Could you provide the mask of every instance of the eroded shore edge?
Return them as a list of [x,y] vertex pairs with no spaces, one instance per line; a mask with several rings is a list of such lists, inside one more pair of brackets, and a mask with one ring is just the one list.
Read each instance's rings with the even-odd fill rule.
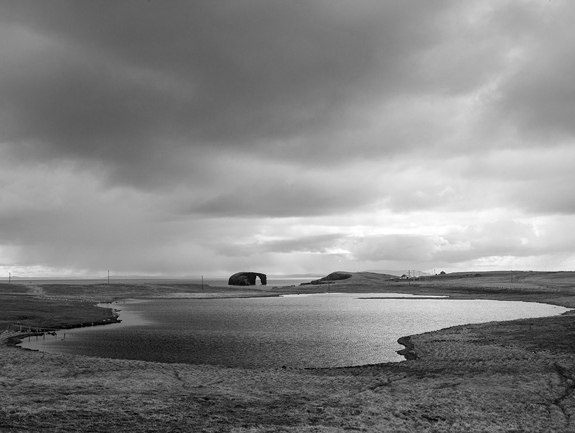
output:
[[[94,302],[95,306],[110,311],[114,317],[89,322],[71,323],[63,325],[55,329],[57,331],[115,324],[123,322],[120,316],[121,311],[104,304],[110,304],[128,299],[119,298],[111,302]],[[422,333],[399,337],[396,342],[405,347],[395,352],[404,357],[406,361],[416,361],[418,357],[413,338],[430,332],[437,333],[453,328],[463,328],[478,324],[463,324]],[[25,338],[42,335],[46,332],[28,332],[24,331],[12,333],[5,331],[0,334],[0,344],[13,348],[25,351],[37,352],[41,350],[26,348],[21,346]],[[146,298],[140,299],[150,301],[161,299],[202,299],[225,298],[266,297],[279,297],[287,293],[267,293],[233,296],[233,294],[212,293],[206,293],[198,296],[178,298],[173,296]],[[289,368],[295,370],[315,370],[348,369],[398,364],[405,361],[380,362],[381,363],[331,367],[315,367]],[[538,299],[529,299],[521,302],[528,302],[545,303],[566,308],[574,308],[564,303],[552,300],[548,302]],[[495,297],[485,296],[464,299],[502,300]],[[430,295],[434,299],[441,296],[446,299],[458,299],[460,296]],[[570,309],[560,315],[575,314],[575,309]],[[316,292],[308,295],[326,294],[331,292]],[[522,319],[514,319],[509,321],[501,321],[496,323],[504,323]],[[357,292],[358,295],[375,292]],[[77,356],[72,354],[64,354],[64,356]],[[293,293],[297,295],[301,293]],[[51,352],[43,352],[48,354]]]

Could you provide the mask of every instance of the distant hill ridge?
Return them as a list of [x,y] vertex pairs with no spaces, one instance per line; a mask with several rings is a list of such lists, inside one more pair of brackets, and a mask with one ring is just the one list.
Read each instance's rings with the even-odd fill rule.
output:
[[[431,275],[421,275],[418,279],[421,284],[449,284],[480,286],[517,285],[526,284],[534,286],[549,284],[570,285],[575,277],[575,272],[571,271],[514,271],[478,271],[456,272]],[[400,282],[400,276],[370,271],[357,272],[335,271],[323,277],[300,285],[316,285],[331,284],[360,286],[395,283]]]

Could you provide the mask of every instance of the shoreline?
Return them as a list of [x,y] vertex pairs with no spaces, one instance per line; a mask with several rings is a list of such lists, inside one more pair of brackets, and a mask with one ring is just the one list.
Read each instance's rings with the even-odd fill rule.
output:
[[[417,359],[417,355],[415,351],[415,346],[411,340],[411,336],[406,336],[398,338],[397,342],[402,345],[406,347],[396,352],[404,357],[408,361]],[[466,326],[465,324],[460,326]]]
[[[192,299],[235,299],[269,297],[283,297],[287,294],[280,294],[237,296],[229,295],[223,296],[219,293],[212,293],[208,296],[204,293],[197,297],[186,297],[182,298],[172,297],[165,297],[118,299],[112,302],[99,302],[95,304],[98,308],[111,311],[115,320],[105,319],[98,321],[75,324],[67,324],[54,331],[60,331],[70,329],[80,329],[88,327],[117,324],[122,323],[121,315],[122,310],[104,304],[116,303],[121,301],[150,302],[157,300]],[[440,332],[448,328],[471,326],[478,323],[476,322],[453,325],[400,337],[395,341],[405,348],[394,351],[405,359],[401,360],[336,366],[302,367],[288,367],[295,370],[332,369],[340,369],[359,368],[371,366],[396,364],[406,361],[413,361],[418,359],[415,346],[411,337],[434,332]],[[379,299],[392,300],[396,299],[421,300],[457,300],[476,301],[489,300],[484,298],[470,298],[458,299],[457,297],[432,295],[419,295],[412,293],[402,293],[406,296],[396,296],[403,294],[391,293],[383,293],[389,296],[370,296],[364,297],[360,295],[373,295],[373,292],[352,292],[360,299]],[[43,336],[45,332],[24,333],[21,337],[13,336],[6,344],[14,348],[30,351],[37,351],[45,353],[55,353],[67,356],[88,356],[84,355],[54,351],[47,351],[30,347],[22,347],[25,338],[35,336]],[[288,296],[309,296],[342,294],[351,292],[319,292],[315,293],[297,294]],[[529,302],[570,308],[565,306],[534,300],[528,301]],[[519,320],[529,320],[520,318],[519,319],[499,320],[492,323],[503,323]],[[103,357],[91,354],[91,357],[110,359],[121,359],[123,358]],[[228,368],[251,368],[249,367],[228,367],[214,364],[215,367]],[[571,309],[560,314],[575,314],[575,309]],[[258,368],[277,368],[277,366],[257,367]],[[146,362],[162,362],[160,361],[141,361]],[[188,365],[204,365],[192,363]]]
[[[0,430],[15,431],[107,432],[124,430],[128,425],[132,431],[175,432],[194,431],[248,433],[342,432],[353,431],[396,432],[472,432],[519,431],[527,433],[575,431],[575,310],[557,316],[463,325],[399,338],[405,349],[416,355],[416,359],[372,365],[310,370],[272,368],[258,369],[227,368],[201,365],[167,364],[42,353],[0,345],[0,384],[3,400],[0,410]],[[459,299],[521,300],[575,308],[575,275],[561,273],[559,281],[543,281],[536,289],[513,286],[509,289],[476,287],[482,279],[457,280],[457,287],[449,285],[451,280],[442,280],[436,287],[411,285],[410,293],[444,295]],[[345,291],[360,292],[364,281],[358,278],[355,287],[340,287]],[[390,285],[381,289],[382,293],[399,289]],[[539,274],[524,274],[526,278],[539,278]],[[9,335],[1,332],[2,341]]]

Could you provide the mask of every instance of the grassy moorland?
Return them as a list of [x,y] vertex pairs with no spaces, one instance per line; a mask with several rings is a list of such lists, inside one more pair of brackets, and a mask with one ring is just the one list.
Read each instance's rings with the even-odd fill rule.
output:
[[[246,369],[105,359],[25,351],[5,344],[0,345],[0,433],[38,431],[85,432],[198,432],[342,432],[346,431],[401,432],[575,432],[575,315],[569,313],[554,317],[460,326],[403,338],[411,359],[403,362],[334,369]],[[371,273],[354,274],[352,278],[327,285],[278,288],[258,286],[250,290],[220,289],[190,285],[44,285],[40,286],[0,285],[0,332],[4,341],[24,334],[7,330],[15,322],[33,327],[57,327],[113,319],[112,310],[94,307],[94,303],[126,298],[244,296],[331,291],[409,293],[447,296],[460,299],[489,299],[543,302],[575,308],[575,273],[495,272],[450,274],[412,282],[392,281],[389,277]]]

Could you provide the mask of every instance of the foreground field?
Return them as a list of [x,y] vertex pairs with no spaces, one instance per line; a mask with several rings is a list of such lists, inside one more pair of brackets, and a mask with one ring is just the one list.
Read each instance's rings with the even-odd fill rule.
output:
[[[129,431],[218,432],[336,432],[340,431],[399,432],[575,432],[575,316],[569,313],[558,317],[461,326],[410,337],[404,341],[413,359],[408,361],[351,368],[305,370],[293,369],[238,369],[177,364],[164,364],[46,354],[0,345],[0,432],[38,431],[87,432]],[[522,273],[456,274],[413,283],[394,282],[376,274],[363,273],[330,286],[329,290],[361,292],[402,292],[446,295],[458,298],[478,298],[528,300],[575,307],[575,275],[570,273]],[[68,310],[65,320],[86,322],[84,314],[92,314],[91,304],[82,301],[102,301],[125,297],[266,295],[298,291],[324,291],[326,287],[268,288],[239,292],[184,286],[90,287],[56,286],[28,287],[3,285],[0,289],[4,299],[11,299],[9,311],[0,309],[1,329],[5,329],[19,317],[19,322],[37,326],[47,326],[63,319],[60,306],[78,306]],[[5,340],[22,333],[4,331],[1,338]],[[98,309],[106,320],[110,311]]]

